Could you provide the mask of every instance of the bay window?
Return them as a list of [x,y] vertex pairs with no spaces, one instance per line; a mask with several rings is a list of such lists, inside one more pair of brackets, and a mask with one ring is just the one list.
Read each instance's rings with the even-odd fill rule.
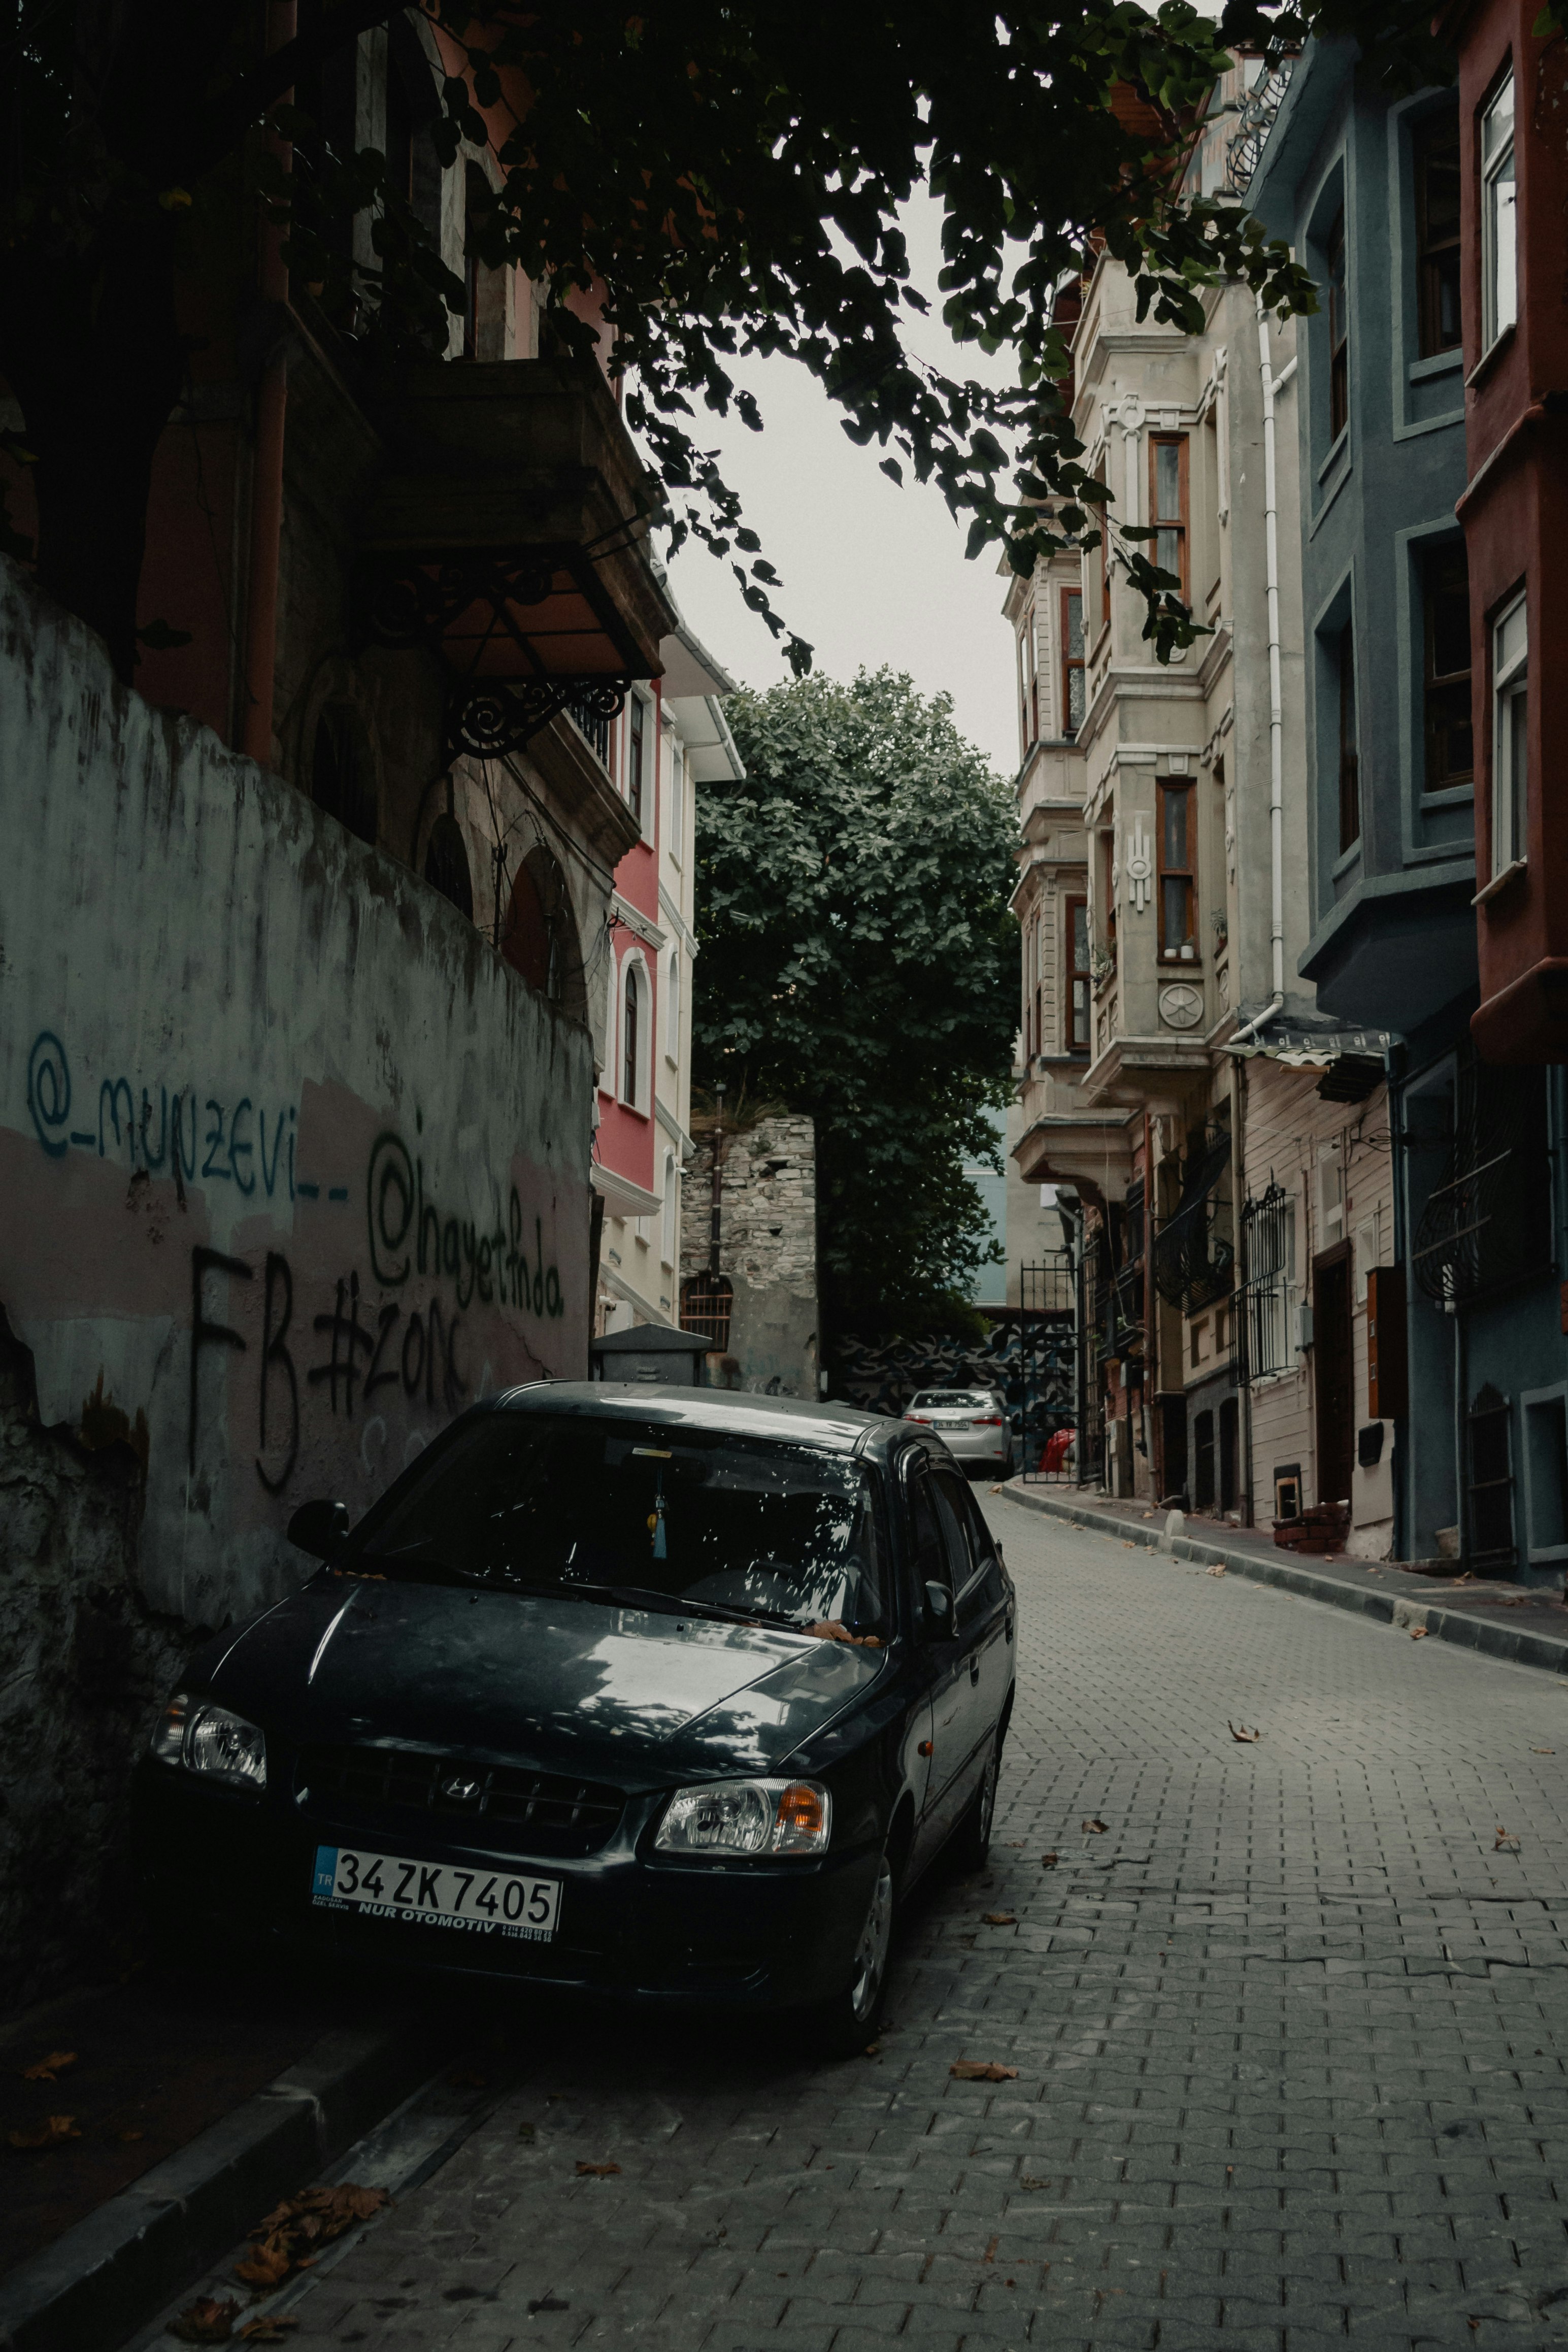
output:
[[1162,961],[1196,961],[1195,920],[1196,813],[1194,790],[1189,778],[1176,778],[1159,782],[1159,943]]
[[1480,132],[1482,263],[1482,346],[1487,350],[1517,319],[1517,268],[1515,200],[1514,80],[1511,69],[1504,78],[1482,112]]
[[1068,589],[1061,593],[1060,603],[1061,680],[1061,733],[1068,740],[1074,740],[1082,723],[1085,703],[1083,615],[1082,593]]
[[1495,877],[1528,856],[1528,637],[1526,599],[1521,593],[1492,625],[1493,721],[1492,870]]
[[1067,956],[1067,1050],[1072,1053],[1085,1053],[1090,1049],[1092,976],[1090,967],[1088,902],[1084,897],[1069,897],[1064,903]]
[[1423,572],[1424,639],[1424,705],[1426,751],[1426,790],[1432,792],[1472,782],[1474,771],[1471,706],[1469,601],[1467,557],[1462,543],[1442,549],[1427,557]]
[[1150,437],[1150,522],[1156,528],[1155,562],[1160,569],[1176,576],[1179,583],[1179,593],[1185,601],[1188,594],[1187,550],[1188,463],[1186,436],[1157,435]]

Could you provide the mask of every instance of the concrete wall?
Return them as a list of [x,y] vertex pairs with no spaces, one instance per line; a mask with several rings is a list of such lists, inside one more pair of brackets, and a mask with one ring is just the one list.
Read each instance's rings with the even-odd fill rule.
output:
[[144,1602],[185,1622],[220,1623],[288,1589],[304,1565],[282,1536],[292,1507],[315,1493],[342,1496],[356,1515],[455,1412],[507,1383],[585,1369],[591,1045],[585,1029],[551,1012],[447,903],[389,855],[366,849],[293,788],[114,685],[98,642],[0,564],[0,788],[9,854],[0,873],[0,1305],[32,1360],[41,1426],[128,1443],[146,1474],[135,1560]]
[[[733,1285],[733,1308],[727,1365],[709,1367],[714,1377],[751,1391],[810,1398],[817,1396],[819,1367],[814,1123],[808,1118],[787,1114],[762,1119],[723,1139],[720,1271]],[[682,1280],[708,1267],[713,1134],[710,1127],[697,1133],[697,1151],[683,1187]]]

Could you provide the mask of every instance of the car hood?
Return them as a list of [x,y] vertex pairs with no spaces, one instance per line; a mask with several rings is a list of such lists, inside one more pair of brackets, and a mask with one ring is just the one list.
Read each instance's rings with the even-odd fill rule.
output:
[[526,1760],[543,1769],[612,1771],[621,1782],[667,1780],[672,1770],[768,1769],[781,1762],[879,1678],[886,1654],[770,1628],[693,1619],[558,1596],[478,1592],[419,1583],[353,1582],[330,1575],[263,1614],[209,1654],[208,1688],[226,1704],[294,1741],[398,1742]]

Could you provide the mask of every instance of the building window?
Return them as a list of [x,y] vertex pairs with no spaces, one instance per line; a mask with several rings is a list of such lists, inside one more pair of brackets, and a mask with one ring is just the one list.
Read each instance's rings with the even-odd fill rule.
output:
[[1487,350],[1517,319],[1517,262],[1515,211],[1514,79],[1511,69],[1482,112],[1480,151],[1482,186],[1482,343]]
[[664,1181],[661,1222],[661,1255],[663,1263],[667,1266],[675,1264],[678,1223],[678,1178],[674,1155],[667,1150],[664,1158]]
[[1241,1293],[1237,1307],[1238,1332],[1242,1352],[1241,1378],[1245,1383],[1274,1378],[1295,1368],[1290,1328],[1291,1287],[1294,1277],[1294,1205],[1273,1181],[1260,1199],[1248,1199],[1241,1212]]
[[1474,770],[1471,699],[1468,567],[1464,545],[1446,546],[1427,557],[1424,578],[1426,790],[1432,792],[1473,782]]
[[1328,320],[1330,438],[1332,445],[1345,429],[1348,422],[1348,352],[1349,334],[1344,218],[1343,207],[1330,230],[1326,247],[1327,309]]
[[1445,112],[1417,131],[1415,151],[1419,355],[1427,358],[1461,346],[1460,276],[1460,175],[1458,121]]
[[1067,940],[1068,1015],[1068,1051],[1086,1054],[1091,1044],[1091,1005],[1092,982],[1090,965],[1088,902],[1084,897],[1068,898],[1064,903]]
[[732,1286],[728,1278],[706,1270],[687,1280],[681,1288],[681,1328],[705,1337],[710,1352],[727,1352],[729,1347],[733,1300]]
[[1067,589],[1061,595],[1061,732],[1066,739],[1073,740],[1082,723],[1085,706],[1084,652],[1082,592]]
[[1339,764],[1339,848],[1342,855],[1353,848],[1360,839],[1361,821],[1353,629],[1347,624],[1338,640]]
[[641,827],[643,820],[645,706],[642,698],[634,693],[631,699],[628,717],[628,799],[632,814]]
[[1107,492],[1106,502],[1098,506],[1100,544],[1097,552],[1098,572],[1098,592],[1101,630],[1109,629],[1112,616],[1112,573],[1109,535],[1108,457],[1103,456],[1095,471],[1095,478]]
[[1116,853],[1114,830],[1111,827],[1100,835],[1100,896],[1101,912],[1099,931],[1107,951],[1113,956],[1116,939],[1116,904],[1115,900]]
[[1495,876],[1528,856],[1528,636],[1526,598],[1521,593],[1499,618],[1492,629],[1493,738],[1492,870]]
[[1174,575],[1179,582],[1179,594],[1185,599],[1188,594],[1187,555],[1188,464],[1186,436],[1153,436],[1150,441],[1150,520],[1156,530],[1155,562],[1160,569]]
[[678,948],[671,948],[667,977],[665,1051],[671,1060],[679,1061],[681,1033],[681,971]]
[[629,1106],[637,1107],[639,1093],[639,1076],[641,1003],[640,971],[634,961],[626,964],[623,984],[622,1016],[622,1100]]
[[1027,612],[1024,650],[1024,663],[1027,684],[1026,730],[1027,740],[1026,749],[1040,740],[1040,688],[1038,671],[1038,620],[1036,608],[1032,601]]
[[668,800],[668,822],[666,831],[666,845],[673,862],[679,866],[684,862],[685,793],[685,764],[683,749],[672,740]]
[[1163,961],[1193,961],[1197,955],[1194,924],[1196,845],[1194,792],[1189,779],[1176,779],[1159,783],[1159,892],[1160,950]]

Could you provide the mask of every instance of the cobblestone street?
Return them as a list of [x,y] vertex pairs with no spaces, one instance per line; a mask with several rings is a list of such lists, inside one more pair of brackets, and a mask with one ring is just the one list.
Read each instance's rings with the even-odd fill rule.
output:
[[[868,2352],[893,2340],[943,2352],[1008,2347],[1228,2347],[1547,2346],[1568,2342],[1568,2098],[1555,2021],[1563,2000],[1568,1695],[1552,1679],[987,1502],[1020,1591],[1019,1691],[988,1878],[936,1877],[905,1917],[886,2030],[874,2054],[835,2065],[798,2063],[786,2042],[589,2013],[523,2021],[519,2084],[467,2143],[298,2301],[298,2344],[362,2344],[375,2352],[633,2344],[699,2352]],[[960,2058],[1018,2069],[1002,2083],[954,2079]]]

